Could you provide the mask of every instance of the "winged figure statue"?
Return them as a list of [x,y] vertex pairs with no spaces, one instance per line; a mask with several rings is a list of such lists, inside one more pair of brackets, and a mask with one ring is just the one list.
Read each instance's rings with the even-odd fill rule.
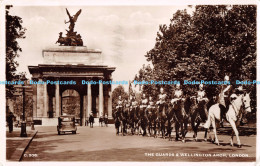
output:
[[81,10],[81,9],[74,15],[72,17],[67,9],[66,7],[66,11],[69,17],[69,21],[66,21],[65,19],[65,24],[68,23],[70,23],[69,30],[70,33],[74,31],[75,22],[77,21],[79,14],[80,16]]

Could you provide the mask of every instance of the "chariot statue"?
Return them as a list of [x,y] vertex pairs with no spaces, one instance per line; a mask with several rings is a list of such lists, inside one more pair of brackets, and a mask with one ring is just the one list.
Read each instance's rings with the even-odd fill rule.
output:
[[62,46],[83,46],[83,40],[81,39],[81,35],[76,32],[74,32],[75,22],[77,21],[79,14],[80,16],[81,10],[81,9],[74,15],[72,17],[66,7],[66,11],[69,18],[69,21],[66,21],[65,19],[65,24],[70,23],[69,28],[70,29],[65,31],[67,31],[66,37],[63,37],[62,35],[63,33],[61,32],[59,33],[59,37],[56,43],[56,44],[59,43],[61,47]]

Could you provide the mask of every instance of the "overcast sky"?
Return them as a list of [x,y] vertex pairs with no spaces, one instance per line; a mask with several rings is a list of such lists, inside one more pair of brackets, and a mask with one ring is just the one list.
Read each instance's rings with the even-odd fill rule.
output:
[[186,8],[191,13],[192,9],[187,6],[103,6],[82,6],[76,7],[64,6],[60,7],[56,6],[14,6],[9,13],[19,16],[23,19],[23,26],[27,29],[26,34],[26,39],[19,40],[19,44],[23,50],[20,54],[21,55],[17,60],[19,63],[18,72],[26,71],[28,78],[32,78],[28,70],[28,65],[37,65],[43,63],[42,53],[42,49],[50,47],[57,47],[58,44],[54,45],[58,38],[59,32],[63,32],[65,35],[65,29],[68,29],[69,24],[64,24],[64,20],[68,21],[68,17],[66,13],[65,8],[67,7],[71,15],[74,15],[79,9],[83,9],[75,25],[75,29],[83,38],[84,45],[91,49],[101,49],[104,59],[104,65],[116,67],[116,71],[112,75],[114,81],[132,80],[144,63],[147,64],[146,58],[143,56],[154,47],[156,35],[160,24],[169,24],[173,14],[179,9],[183,10]]

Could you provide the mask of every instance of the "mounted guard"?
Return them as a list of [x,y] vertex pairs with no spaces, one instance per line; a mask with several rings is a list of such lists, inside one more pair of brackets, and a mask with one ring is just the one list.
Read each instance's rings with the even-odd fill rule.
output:
[[[219,97],[219,106],[221,111],[220,118],[220,123],[223,128],[223,122],[224,116],[227,112],[229,108],[230,104],[230,97],[232,93],[233,89],[232,85],[230,84],[222,84],[221,87],[221,91]],[[229,76],[226,75],[224,78],[224,82],[225,81],[230,83],[230,79]]]
[[148,100],[145,94],[146,93],[143,93],[142,98],[141,104],[140,107],[140,113],[141,123],[141,127],[143,131],[143,134],[142,135],[144,136],[148,133],[146,132],[148,125],[148,119],[147,112]]
[[153,100],[153,97],[151,96],[149,96],[148,104],[147,108],[148,120],[148,129],[149,135],[150,137],[152,132],[150,131],[154,130],[153,134],[154,134],[155,137],[156,133],[156,121],[157,115],[155,104]]
[[159,109],[158,114],[159,126],[157,126],[161,129],[159,131],[163,132],[162,133],[162,137],[165,138],[165,130],[166,114],[166,109],[168,108],[167,106],[167,102],[166,104],[167,96],[165,92],[164,94],[164,89],[162,88],[160,88],[160,94],[158,96],[159,100],[155,103],[158,105],[158,111]]

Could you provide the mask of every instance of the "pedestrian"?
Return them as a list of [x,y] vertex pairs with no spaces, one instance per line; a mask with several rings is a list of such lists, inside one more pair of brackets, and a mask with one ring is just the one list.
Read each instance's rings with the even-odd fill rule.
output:
[[13,120],[14,116],[12,112],[9,112],[9,114],[7,118],[7,120],[9,128],[9,133],[12,133],[13,129]]

